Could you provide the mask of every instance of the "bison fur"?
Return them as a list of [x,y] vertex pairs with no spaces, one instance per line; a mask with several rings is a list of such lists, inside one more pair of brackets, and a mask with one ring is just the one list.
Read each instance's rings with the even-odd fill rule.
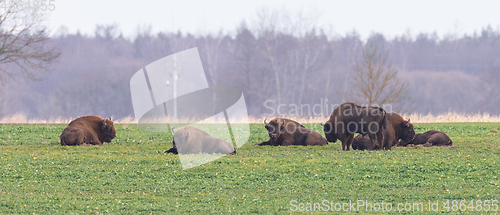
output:
[[429,131],[422,133],[418,133],[416,134],[414,139],[410,141],[404,141],[402,140],[398,142],[398,146],[410,146],[408,145],[416,146],[420,145],[429,147],[430,146],[451,146],[452,144],[452,140],[443,132],[435,130],[429,130]]
[[370,139],[373,143],[374,147],[380,147],[382,144],[383,136],[382,131],[387,127],[386,114],[384,109],[379,107],[369,106],[367,107],[358,105],[351,102],[342,104],[334,110],[330,116],[329,120],[323,125],[324,131],[326,138],[329,142],[336,142],[338,138],[342,143],[342,150],[347,151],[350,147],[354,138],[354,133],[367,134]]
[[173,147],[164,153],[183,154],[194,154],[203,153],[212,154],[216,153],[223,154],[236,154],[236,151],[233,145],[219,138],[212,137],[204,131],[194,127],[190,126],[186,126],[174,132],[172,128],[173,136]]
[[302,145],[304,146],[327,145],[328,143],[325,138],[323,138],[321,134],[313,130],[305,128],[302,124],[292,120],[283,118],[275,118],[270,121],[264,120],[265,127],[268,132],[269,137],[270,137],[269,141],[263,142],[257,145],[260,146],[266,145],[277,146]]
[[116,131],[113,123],[110,118],[108,119],[103,119],[99,117],[95,116],[84,116],[79,118],[78,118],[69,123],[60,136],[60,141],[61,145],[75,146],[84,145],[103,145],[104,142],[111,142],[116,136]]

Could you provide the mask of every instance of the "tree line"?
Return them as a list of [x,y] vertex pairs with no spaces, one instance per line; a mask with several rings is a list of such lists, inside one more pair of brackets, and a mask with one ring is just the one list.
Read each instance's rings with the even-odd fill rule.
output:
[[[391,111],[402,112],[432,113],[436,114],[452,111],[463,113],[487,112],[493,114],[500,114],[499,104],[500,64],[500,31],[487,26],[480,31],[471,35],[450,35],[439,38],[435,33],[404,34],[390,39],[379,33],[373,33],[364,41],[356,31],[342,35],[307,24],[307,19],[286,22],[263,12],[259,14],[258,19],[248,25],[243,21],[234,31],[226,32],[190,34],[181,32],[166,32],[152,33],[150,28],[139,28],[134,38],[127,38],[122,35],[117,25],[97,25],[93,35],[85,35],[78,33],[67,34],[62,30],[50,37],[49,44],[59,49],[61,55],[50,71],[36,74],[40,81],[20,79],[1,83],[0,116],[7,116],[19,112],[25,113],[29,118],[72,117],[87,115],[111,116],[119,118],[133,115],[129,84],[131,76],[146,65],[165,56],[194,47],[198,48],[209,85],[226,84],[242,87],[250,115],[258,117],[271,114],[270,108],[276,108],[281,105],[281,113],[289,113],[291,105],[312,105],[321,103],[340,104],[351,99],[351,95],[356,95],[356,63],[363,55],[366,44],[374,44],[387,55],[385,63],[399,72],[393,76],[405,84],[402,100],[411,105],[403,106]],[[9,72],[21,68],[9,67]],[[304,118],[312,114],[302,112]]]

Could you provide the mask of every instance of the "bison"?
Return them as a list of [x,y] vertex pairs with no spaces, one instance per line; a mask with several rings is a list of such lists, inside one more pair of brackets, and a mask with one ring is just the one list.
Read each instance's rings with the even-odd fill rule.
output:
[[277,146],[301,145],[305,146],[324,145],[328,144],[325,138],[324,138],[317,132],[306,128],[298,122],[289,119],[281,118],[273,118],[268,124],[266,120],[268,119],[264,120],[265,127],[268,131],[269,136],[271,140],[258,144],[258,146],[266,145]]
[[453,141],[449,138],[450,137],[443,132],[442,132],[435,130],[429,130],[429,131],[422,133],[418,133],[416,134],[414,139],[410,141],[406,141],[402,140],[398,142],[398,146],[418,145],[427,146],[425,147],[434,146],[451,146]]
[[367,135],[358,134],[353,140],[352,145],[352,149],[355,150],[374,150],[372,142]]
[[387,126],[386,117],[386,113],[384,109],[379,107],[367,106],[369,107],[360,106],[351,102],[342,104],[333,111],[328,121],[323,125],[326,138],[329,142],[336,142],[338,138],[342,143],[342,150],[349,150],[351,144],[354,138],[354,133],[368,134],[369,137],[375,147],[381,146],[383,138],[382,131]]
[[77,145],[103,145],[103,142],[111,142],[116,136],[116,131],[112,122],[111,118],[107,119],[103,119],[99,117],[95,116],[84,116],[74,120],[65,128],[60,136],[61,145],[66,145],[70,146]]
[[172,127],[173,139],[173,147],[164,153],[183,154],[192,154],[203,153],[212,154],[216,153],[225,154],[236,154],[236,151],[233,145],[221,139],[213,137],[204,131],[194,127],[190,126],[186,126],[174,132],[174,130]]
[[368,137],[364,135],[359,135],[354,138],[352,145],[353,149],[362,150],[371,150],[380,149],[391,150],[392,146],[396,145],[398,140],[411,141],[415,136],[414,128],[409,119],[405,121],[399,114],[393,113],[387,113],[387,128],[383,130],[383,146],[379,147],[374,146]]
[[411,124],[410,119],[404,120],[399,114],[395,113],[388,113],[387,116],[387,121],[388,125],[386,134],[384,137],[384,143],[383,148],[391,150],[391,147],[396,145],[398,140],[411,141],[415,136],[414,126]]

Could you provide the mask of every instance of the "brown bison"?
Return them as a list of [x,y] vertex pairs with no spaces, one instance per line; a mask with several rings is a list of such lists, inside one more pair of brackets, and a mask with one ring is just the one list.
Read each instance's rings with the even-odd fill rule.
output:
[[387,131],[384,137],[384,141],[383,148],[387,150],[390,150],[392,146],[396,145],[398,140],[411,141],[415,136],[414,126],[411,124],[410,119],[404,120],[399,114],[395,113],[388,113],[387,116],[387,121],[388,125],[387,127]]
[[183,154],[192,154],[203,153],[212,154],[216,153],[225,154],[236,154],[236,151],[233,145],[221,139],[213,137],[204,131],[194,127],[190,126],[186,126],[174,132],[174,130],[172,127],[173,137],[173,147],[164,153]]
[[429,131],[422,133],[418,133],[416,134],[414,139],[410,141],[402,141],[404,140],[399,141],[397,145],[400,146],[407,146],[412,145],[410,146],[420,145],[428,147],[431,146],[451,146],[453,141],[449,138],[450,137],[443,132],[442,132],[435,130],[429,130]]
[[103,119],[99,117],[95,116],[84,116],[74,120],[65,128],[60,136],[61,145],[103,145],[103,142],[111,142],[116,136],[116,131],[112,122],[111,118],[107,119]]
[[368,137],[364,135],[359,135],[354,138],[352,145],[353,149],[362,150],[371,150],[382,149],[389,150],[396,145],[398,140],[411,141],[415,136],[414,128],[409,119],[405,121],[399,114],[393,113],[387,113],[387,128],[383,130],[383,144],[380,148],[373,145]]
[[374,150],[372,142],[367,135],[358,134],[353,140],[352,145],[352,149],[355,150]]
[[258,144],[258,146],[266,145],[277,146],[301,145],[305,146],[324,145],[328,144],[325,138],[324,138],[317,132],[306,128],[298,122],[289,119],[281,118],[274,118],[268,123],[264,120],[265,127],[268,131],[269,136],[271,140]]
[[375,147],[381,146],[383,138],[382,131],[387,127],[386,117],[386,113],[383,108],[370,106],[366,107],[358,105],[350,102],[342,104],[333,111],[328,121],[323,125],[326,138],[329,142],[336,142],[338,138],[342,143],[342,148],[344,151],[349,150],[351,144],[354,138],[354,133],[367,134]]

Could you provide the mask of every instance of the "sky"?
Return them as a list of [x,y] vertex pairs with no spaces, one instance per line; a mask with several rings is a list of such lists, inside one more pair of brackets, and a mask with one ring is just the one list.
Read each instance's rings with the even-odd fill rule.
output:
[[265,8],[270,9],[287,10],[291,15],[301,11],[318,15],[317,26],[321,28],[333,30],[334,34],[342,36],[355,29],[364,39],[374,32],[381,33],[390,38],[404,34],[416,35],[421,32],[431,33],[435,32],[441,37],[452,34],[461,36],[466,33],[471,34],[489,25],[495,30],[500,29],[500,1],[493,0],[489,1],[481,0],[472,1],[452,0],[425,0],[413,1],[391,0],[352,0],[348,1],[326,0],[311,0],[307,1],[293,0],[212,0],[208,1],[182,0],[166,0],[162,1],[142,0],[130,1],[108,0],[104,1],[92,0],[81,1],[73,0],[54,0],[55,10],[48,12],[49,16],[47,24],[52,33],[61,32],[61,26],[66,26],[68,33],[75,33],[78,29],[82,34],[92,35],[97,24],[117,24],[125,37],[134,37],[138,28],[151,27],[153,32],[164,31],[175,31],[188,32],[194,34],[223,31],[228,33],[235,32],[236,27],[244,20],[250,25],[255,20],[257,11]]

